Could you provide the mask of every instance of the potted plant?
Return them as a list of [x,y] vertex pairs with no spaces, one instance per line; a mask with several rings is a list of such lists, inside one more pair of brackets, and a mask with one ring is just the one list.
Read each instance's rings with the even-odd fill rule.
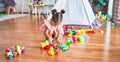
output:
[[95,13],[102,12],[102,11],[107,4],[107,1],[109,0],[93,0],[92,2],[93,10]]

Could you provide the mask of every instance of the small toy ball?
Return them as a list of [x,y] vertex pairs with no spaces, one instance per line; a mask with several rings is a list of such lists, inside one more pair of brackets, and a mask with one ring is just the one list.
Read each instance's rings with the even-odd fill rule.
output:
[[111,18],[111,22],[114,23],[115,23],[115,20]]
[[69,27],[67,26],[69,25],[65,25],[65,30],[67,31]]
[[103,34],[105,32],[103,30],[99,30],[100,34]]
[[81,33],[85,33],[85,30],[83,29],[81,29]]
[[46,45],[47,47],[47,43],[45,42],[40,42],[40,48],[44,48]]
[[71,42],[70,44],[70,41],[67,41],[66,44],[68,46],[70,46]]
[[47,14],[44,14],[44,18],[47,19]]
[[50,45],[48,45],[44,47],[45,50],[49,50],[50,49]]
[[48,54],[52,56],[53,55],[55,54],[54,51],[50,51],[52,50],[48,51]]
[[17,52],[14,52],[13,55],[13,57],[16,57],[17,56]]
[[12,54],[16,51],[15,50],[11,50]]
[[21,49],[21,53],[24,54],[25,52],[25,50],[23,46]]
[[52,55],[56,54],[54,53],[54,49],[51,45],[49,52],[48,50],[48,54],[52,56]]
[[73,34],[68,34],[68,38],[69,36],[71,39],[72,35]]
[[13,56],[11,55],[8,56],[9,59],[13,59]]
[[102,22],[105,22],[106,18],[106,16],[102,16]]
[[77,40],[81,42],[85,40],[83,36],[78,36]]
[[85,39],[82,35],[81,38],[81,40],[79,40],[84,42]]
[[74,43],[72,42],[74,41],[70,40],[70,44]]
[[47,45],[43,48],[46,50],[50,50],[50,46],[51,47],[55,48],[54,44],[50,44],[48,45]]
[[99,18],[100,16],[100,14],[96,14],[96,17]]
[[109,21],[111,21],[111,18],[106,19]]
[[50,49],[51,51],[55,49],[51,46]]
[[77,35],[81,35],[81,30],[78,30],[77,33]]
[[82,37],[84,38],[84,42],[88,41],[87,40],[87,36],[85,35]]
[[46,40],[44,41],[46,45],[50,45],[49,44],[48,40]]
[[6,52],[10,52],[11,51],[8,47],[8,49],[6,49]]
[[79,41],[81,41],[82,37],[80,36],[78,36],[77,39]]
[[10,54],[11,55],[13,54],[11,52],[7,52],[6,55],[7,58]]
[[111,23],[111,27],[114,28],[115,27],[115,23]]
[[73,29],[73,26],[68,27],[71,29]]
[[73,32],[72,30],[68,30],[68,34],[71,34],[72,36]]
[[44,21],[44,17],[43,15],[41,20]]
[[74,35],[77,35],[77,32],[74,32]]
[[21,55],[21,51],[18,51],[17,54],[20,55]]
[[76,30],[72,30],[73,34],[77,31]]
[[34,21],[35,20],[35,16],[33,14],[32,16],[32,21]]
[[74,37],[72,38],[73,42],[76,42],[77,40],[78,39]]
[[88,34],[95,34],[97,33],[93,30],[89,30],[85,32]]

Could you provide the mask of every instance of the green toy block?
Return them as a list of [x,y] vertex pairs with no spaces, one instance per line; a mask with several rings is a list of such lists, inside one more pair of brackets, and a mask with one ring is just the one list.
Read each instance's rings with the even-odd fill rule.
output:
[[69,49],[67,46],[62,49],[64,51],[65,51]]
[[65,44],[61,44],[59,47],[59,48],[63,48],[67,46]]
[[84,37],[82,36],[78,36],[77,39],[79,41],[84,41]]
[[115,27],[115,23],[111,23],[111,27],[114,28]]
[[67,41],[66,44],[66,46],[70,46],[71,42],[70,44],[70,41]]
[[69,49],[65,44],[62,44],[58,47],[60,48],[64,51],[68,50]]
[[73,34],[72,30],[68,30],[68,34],[72,34],[71,35]]

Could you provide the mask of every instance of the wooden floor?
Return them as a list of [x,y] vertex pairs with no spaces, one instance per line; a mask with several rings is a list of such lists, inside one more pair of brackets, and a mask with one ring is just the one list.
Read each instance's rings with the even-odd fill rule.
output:
[[[58,55],[50,56],[45,52],[47,51],[41,51],[39,47],[40,40],[41,40],[43,36],[40,31],[40,21],[31,21],[29,17],[27,15],[26,17],[22,17],[14,19],[11,19],[3,21],[0,22],[0,62],[120,62],[120,26],[117,26],[113,29],[111,29],[110,37],[109,34],[109,28],[108,31],[106,30],[106,26],[104,26],[101,28],[99,29],[104,29],[102,30],[107,31],[103,34],[98,33],[94,35],[88,37],[88,41],[84,45],[76,44],[71,45],[70,50],[69,50],[65,52],[59,51],[59,53]],[[5,55],[5,49],[11,47],[16,46],[14,45],[19,45],[24,46],[26,50],[26,54],[16,57],[11,60],[5,58],[4,53]]]

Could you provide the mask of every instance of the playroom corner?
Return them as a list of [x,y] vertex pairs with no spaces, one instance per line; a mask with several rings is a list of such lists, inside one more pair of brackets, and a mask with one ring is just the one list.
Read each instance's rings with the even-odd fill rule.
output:
[[120,62],[119,58],[120,56],[120,45],[119,47],[120,41],[119,42],[120,37],[120,12],[119,8],[120,4],[120,0],[0,0],[0,62]]

